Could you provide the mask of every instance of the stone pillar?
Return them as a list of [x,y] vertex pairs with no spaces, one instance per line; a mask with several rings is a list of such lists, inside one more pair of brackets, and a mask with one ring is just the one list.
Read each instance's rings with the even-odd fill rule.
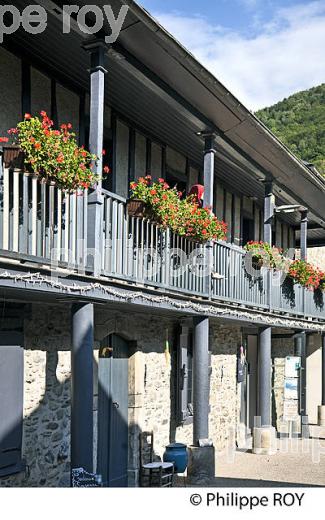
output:
[[265,454],[270,455],[276,452],[276,443],[275,428],[272,427],[271,408],[271,372],[272,368],[271,351],[271,343],[272,331],[271,327],[260,329],[259,336],[258,369],[258,393],[259,397],[258,408],[258,416],[253,433],[253,452],[256,454]]
[[144,386],[144,361],[142,352],[137,346],[136,343],[130,346],[129,369],[129,451],[128,474],[128,487],[137,487],[139,484],[139,452],[140,448],[139,437],[140,433],[144,430],[144,415],[143,411],[144,403],[144,395],[145,391]]
[[193,445],[189,449],[189,458],[188,475],[191,481],[205,485],[211,478],[215,476],[215,452],[212,443],[209,439],[209,317],[199,317],[194,320],[194,338],[193,361]]
[[318,420],[319,426],[325,427],[325,333],[323,333],[322,336],[322,403],[320,407],[319,405],[318,412]]
[[301,212],[301,231],[300,240],[301,260],[307,261],[308,252],[307,245],[308,222],[308,211],[309,210],[305,209]]
[[[103,172],[103,157],[104,111],[105,79],[106,69],[104,68],[105,54],[107,50],[107,45],[101,40],[93,40],[83,44],[83,48],[90,53],[91,58],[90,79],[90,122],[89,145],[90,152],[98,157],[93,171],[97,174],[101,176]],[[88,198],[88,223],[87,238],[88,260],[87,268],[97,277],[100,273],[101,269],[102,239],[103,235],[102,231],[103,213],[103,199],[101,191],[101,181],[99,181],[95,189],[90,192]]]
[[93,472],[93,365],[94,323],[94,308],[93,304],[77,303],[72,305],[72,340],[71,363],[71,469],[82,468],[89,472]]

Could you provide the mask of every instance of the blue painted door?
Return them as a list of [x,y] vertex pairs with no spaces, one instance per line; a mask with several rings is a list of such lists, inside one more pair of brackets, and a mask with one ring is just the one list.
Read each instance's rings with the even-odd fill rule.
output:
[[104,484],[108,487],[127,487],[128,483],[128,368],[128,343],[122,338],[116,335],[110,335],[103,341],[101,346],[98,370],[98,454],[97,472],[102,475]]

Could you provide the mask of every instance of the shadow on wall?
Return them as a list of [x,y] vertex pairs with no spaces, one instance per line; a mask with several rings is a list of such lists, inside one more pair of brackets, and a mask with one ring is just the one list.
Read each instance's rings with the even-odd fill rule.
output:
[[[23,456],[27,465],[26,472],[0,479],[0,487],[43,487],[69,486],[70,478],[70,377],[61,382],[57,376],[59,357],[59,352],[48,352],[25,350],[25,386],[30,385],[28,403],[23,422]],[[44,395],[39,402],[37,395],[41,392],[39,376],[45,365]],[[60,351],[60,355],[65,354],[69,356],[69,352]],[[45,354],[45,359],[41,354]]]
[[[36,349],[38,350],[25,350],[25,387],[29,384],[28,395],[23,423],[23,444],[22,455],[26,463],[26,471],[21,473],[0,478],[0,487],[70,487],[70,432],[71,400],[70,351],[58,351],[52,352]],[[138,423],[133,423],[129,428],[129,450],[134,449],[133,465],[129,463],[128,469],[138,474],[139,468],[139,437],[142,431]],[[94,435],[94,465],[95,471],[97,466],[97,402],[98,387],[96,373],[98,373],[98,364],[94,362],[96,388],[94,390]],[[153,455],[154,462],[161,459],[154,450]],[[111,396],[107,395],[106,403],[112,405]],[[148,457],[148,449],[145,447],[144,458]],[[124,418],[119,415],[119,423],[123,422]],[[40,400],[39,394],[44,395]],[[100,390],[106,391],[106,387]]]

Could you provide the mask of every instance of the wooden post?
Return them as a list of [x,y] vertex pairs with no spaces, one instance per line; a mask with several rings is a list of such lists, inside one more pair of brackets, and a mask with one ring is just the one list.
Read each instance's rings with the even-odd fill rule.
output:
[[[89,144],[90,152],[98,157],[93,172],[101,176],[103,168],[103,158],[102,160],[104,125],[104,102],[105,80],[106,69],[104,68],[105,54],[107,47],[105,43],[101,40],[92,40],[83,45],[83,48],[90,53],[91,57],[90,80],[90,129]],[[103,245],[103,234],[102,230],[103,220],[103,198],[101,190],[102,184],[99,180],[95,190],[89,193],[88,200],[88,225],[87,236],[88,264],[87,268],[96,276],[100,274],[102,265]]]
[[308,211],[309,210],[305,209],[301,211],[301,227],[300,244],[301,256],[301,260],[307,261],[308,253],[307,248],[307,244],[308,222]]
[[271,427],[271,343],[272,331],[271,327],[266,327],[268,328],[261,329],[259,335],[258,375],[259,385],[259,415],[261,418],[261,427]]
[[[215,158],[216,151],[214,142],[216,134],[209,132],[203,134],[205,139],[204,158],[204,207],[210,207],[213,211],[214,193],[214,180]],[[206,296],[211,297],[212,282],[211,275],[213,267],[213,242],[208,242],[205,247],[205,251],[207,271],[205,281],[205,290]]]
[[215,157],[216,152],[215,147],[215,142],[214,142],[216,135],[213,133],[204,133],[203,135],[205,139],[204,158],[204,189],[205,187],[204,196],[204,207],[211,207],[213,210],[214,192],[214,179]]
[[94,308],[93,304],[77,303],[72,306],[72,340],[71,363],[71,469],[83,468],[89,472],[93,472],[93,360]]
[[193,445],[196,447],[201,439],[208,439],[209,433],[208,423],[209,423],[209,317],[199,317],[194,320],[194,340],[193,363]]
[[274,216],[275,206],[275,198],[273,192],[273,178],[269,178],[264,181],[265,187],[264,212],[264,241],[271,245],[272,245],[272,232]]

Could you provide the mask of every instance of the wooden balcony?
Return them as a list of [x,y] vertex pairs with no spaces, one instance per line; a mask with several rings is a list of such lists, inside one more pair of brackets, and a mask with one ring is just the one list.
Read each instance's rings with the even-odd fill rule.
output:
[[104,190],[100,191],[100,205],[102,228],[101,252],[88,250],[88,235],[96,232],[89,227],[89,197],[87,191],[79,194],[65,194],[55,187],[40,182],[38,178],[18,170],[13,171],[3,168],[1,176],[0,205],[0,257],[14,259],[35,264],[35,270],[40,264],[67,269],[71,273],[92,274],[89,264],[89,256],[99,255],[101,277],[119,280],[138,286],[148,286],[158,290],[179,293],[270,312],[320,319],[324,317],[324,293],[310,291],[287,280],[279,284],[278,276],[263,268],[256,278],[248,274],[245,265],[245,251],[240,247],[223,242],[214,242],[213,247],[213,263],[212,274],[205,274],[205,266],[207,246],[175,235],[170,231],[148,220],[131,217],[127,214],[126,199]]

